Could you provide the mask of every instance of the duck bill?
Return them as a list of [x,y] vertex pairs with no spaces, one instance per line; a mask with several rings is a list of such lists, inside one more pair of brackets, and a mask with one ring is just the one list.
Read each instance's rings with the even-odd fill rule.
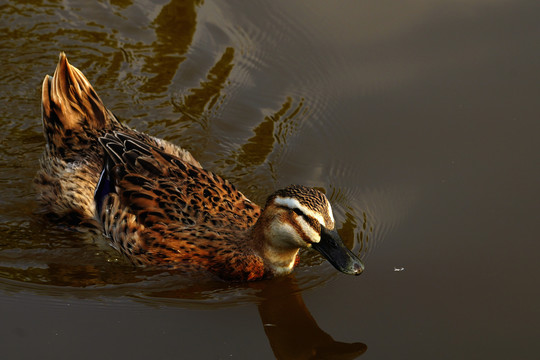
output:
[[364,266],[359,258],[346,247],[340,237],[336,230],[329,230],[322,226],[320,243],[313,243],[311,247],[319,252],[338,270],[346,274],[359,275],[363,272]]

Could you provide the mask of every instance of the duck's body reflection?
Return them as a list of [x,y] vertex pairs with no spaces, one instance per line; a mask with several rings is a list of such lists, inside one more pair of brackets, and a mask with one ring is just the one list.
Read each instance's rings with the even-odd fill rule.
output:
[[[247,288],[255,290],[258,301],[258,309],[262,324],[272,350],[277,359],[355,359],[367,351],[367,345],[359,342],[351,343],[340,342],[335,340],[327,333],[320,328],[303,301],[302,294],[294,275],[290,275],[265,281],[237,285],[239,290]],[[219,289],[202,281],[182,289],[146,293],[146,297],[157,298],[182,299],[200,294],[219,291]],[[230,283],[227,287],[227,291],[231,290]]]
[[261,301],[258,308],[264,329],[275,356],[279,359],[353,359],[361,355],[368,349],[364,343],[346,343],[337,341],[319,327],[317,323],[307,308],[293,275],[281,278],[272,280],[263,283],[259,294]]

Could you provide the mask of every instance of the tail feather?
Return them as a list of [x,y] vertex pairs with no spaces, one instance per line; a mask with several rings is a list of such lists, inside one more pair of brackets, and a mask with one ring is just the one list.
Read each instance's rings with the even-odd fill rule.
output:
[[107,109],[90,83],[81,71],[68,63],[66,56],[62,51],[59,57],[59,61],[53,76],[45,76],[42,88],[42,114],[45,136],[50,147],[66,146],[64,139],[74,133],[85,131],[115,128],[119,123],[111,112]]

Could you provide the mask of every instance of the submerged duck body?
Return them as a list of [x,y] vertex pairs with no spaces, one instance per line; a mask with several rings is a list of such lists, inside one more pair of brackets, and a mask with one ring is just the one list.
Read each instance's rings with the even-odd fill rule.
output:
[[35,182],[43,212],[56,219],[81,228],[97,229],[106,235],[114,246],[135,264],[194,272],[209,272],[225,280],[244,281],[257,280],[290,273],[298,261],[299,248],[311,247],[321,252],[339,271],[359,275],[364,267],[359,259],[344,246],[336,231],[330,203],[322,193],[314,189],[298,185],[289,186],[270,195],[263,209],[249,200],[228,181],[205,169],[185,150],[171,143],[134,130],[120,123],[104,105],[84,75],[68,63],[66,56],[62,53],[53,77],[46,76],[42,88],[42,114],[46,148]]

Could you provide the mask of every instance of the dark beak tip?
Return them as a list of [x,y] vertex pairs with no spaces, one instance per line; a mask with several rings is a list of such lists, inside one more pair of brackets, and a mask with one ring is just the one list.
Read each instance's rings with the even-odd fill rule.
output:
[[344,273],[357,276],[362,274],[364,270],[364,268],[363,264],[359,262],[355,262],[345,271],[343,271]]
[[353,274],[357,276],[363,273],[364,269],[364,266],[360,263],[355,263],[353,267]]

